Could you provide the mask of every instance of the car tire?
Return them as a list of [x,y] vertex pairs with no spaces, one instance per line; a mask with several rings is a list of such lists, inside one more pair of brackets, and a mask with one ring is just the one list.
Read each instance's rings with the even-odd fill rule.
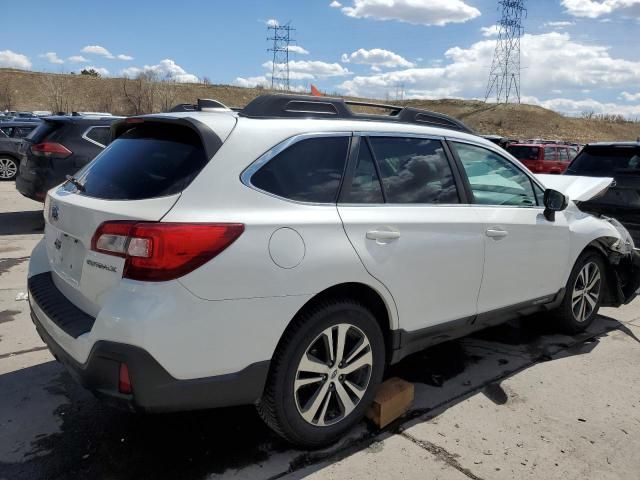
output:
[[[258,405],[258,412],[265,422],[278,434],[293,444],[311,448],[317,448],[334,442],[361,420],[370,404],[382,379],[385,365],[385,346],[382,331],[374,315],[363,305],[351,299],[339,299],[324,302],[302,313],[286,331],[274,356],[263,396]],[[339,352],[341,341],[343,355]]]
[[18,171],[18,162],[14,158],[6,156],[0,156],[0,181],[8,181],[13,180],[17,177]]
[[593,322],[599,310],[607,283],[605,265],[601,255],[593,251],[587,251],[582,254],[576,262],[567,283],[564,298],[560,306],[554,311],[554,315],[562,331],[569,334],[579,333],[587,329]]

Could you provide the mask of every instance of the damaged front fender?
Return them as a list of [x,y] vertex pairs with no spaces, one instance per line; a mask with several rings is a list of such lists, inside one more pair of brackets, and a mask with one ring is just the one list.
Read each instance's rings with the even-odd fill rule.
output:
[[616,307],[630,302],[637,296],[640,285],[640,251],[636,249],[628,232],[616,219],[605,218],[609,223],[616,228],[620,234],[620,239],[601,239],[600,248],[605,255],[609,266],[607,280],[608,285],[607,294],[603,300],[603,305]]
[[609,265],[608,285],[607,294],[603,300],[603,305],[617,307],[624,304],[630,303],[638,294],[638,290],[640,287],[640,252],[634,250],[630,253],[624,255],[614,251],[610,251],[607,257]]

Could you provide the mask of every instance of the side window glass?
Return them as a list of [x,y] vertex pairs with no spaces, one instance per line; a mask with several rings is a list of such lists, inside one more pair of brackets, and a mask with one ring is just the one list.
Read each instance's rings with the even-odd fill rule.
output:
[[545,147],[544,150],[544,160],[549,161],[556,161],[558,160],[556,147]]
[[27,136],[33,129],[33,127],[16,127],[14,131],[14,138],[23,138]]
[[538,205],[533,189],[532,183],[528,176],[507,159],[487,149],[469,144],[453,143],[469,180],[474,197],[476,203],[488,205],[533,206]]
[[534,183],[534,190],[538,206],[543,206],[544,204],[544,193],[543,189],[538,186],[538,185]]
[[281,197],[297,201],[320,203],[335,203],[346,161],[349,142],[349,137],[320,137],[301,140],[294,144],[271,159],[251,177],[251,183],[257,188]]
[[3,127],[0,129],[7,137],[11,137],[12,136],[13,128],[14,127]]
[[387,203],[398,203],[411,204],[415,203],[434,204],[454,204],[460,201],[452,172],[441,143],[437,140],[414,138],[386,137],[370,137],[371,145],[381,178]]
[[88,138],[99,144],[104,147],[109,144],[111,138],[110,127],[93,127],[84,135]]
[[569,157],[568,152],[566,148],[560,148],[559,151],[559,160],[562,162],[569,162]]
[[348,203],[384,203],[384,200],[380,182],[369,147],[365,138],[361,138],[357,162],[350,190],[345,202]]

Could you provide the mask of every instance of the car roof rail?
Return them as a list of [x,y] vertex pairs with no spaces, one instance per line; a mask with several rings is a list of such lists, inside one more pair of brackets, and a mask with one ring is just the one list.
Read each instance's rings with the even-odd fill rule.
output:
[[184,103],[176,105],[168,111],[171,112],[185,112],[206,111],[212,109],[218,110],[222,109],[227,110],[231,110],[231,109],[219,101],[211,99],[197,99],[197,104],[192,104]]
[[[447,115],[417,108],[367,102],[347,100],[342,98],[284,94],[266,94],[257,97],[247,104],[238,114],[245,117],[258,119],[281,118],[308,118],[383,121],[430,126],[450,129],[468,133],[475,133],[461,121]],[[371,107],[390,111],[387,115],[360,113],[353,112],[348,106]]]

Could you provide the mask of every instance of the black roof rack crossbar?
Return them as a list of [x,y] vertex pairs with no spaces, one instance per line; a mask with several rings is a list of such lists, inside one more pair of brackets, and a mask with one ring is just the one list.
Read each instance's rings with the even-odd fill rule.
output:
[[[474,132],[462,122],[450,116],[417,108],[348,100],[342,98],[284,94],[266,94],[257,97],[239,111],[239,115],[250,118],[262,119],[273,118],[309,118],[384,121],[431,126],[456,130],[467,133]],[[386,115],[353,112],[348,106],[356,106],[377,108],[391,111]]]

